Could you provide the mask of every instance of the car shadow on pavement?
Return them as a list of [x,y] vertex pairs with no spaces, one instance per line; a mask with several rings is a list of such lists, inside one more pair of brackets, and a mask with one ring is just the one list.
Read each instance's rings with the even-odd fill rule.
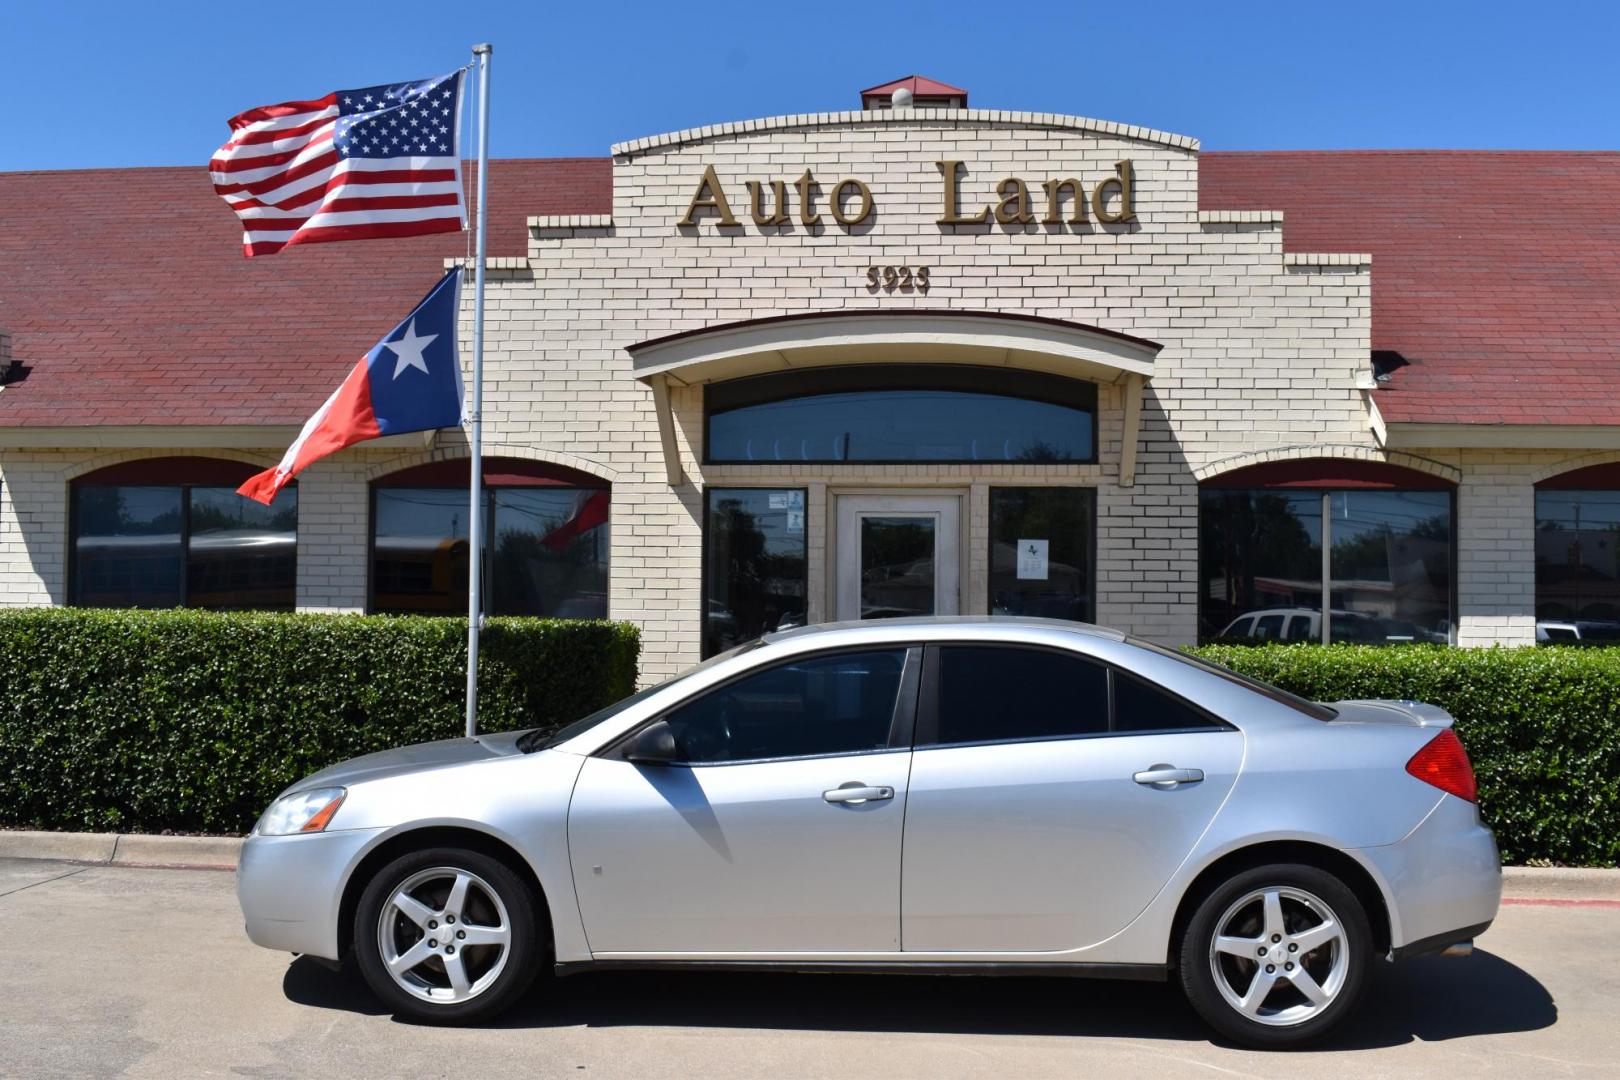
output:
[[[542,980],[512,1011],[489,1026],[500,1029],[579,1026],[695,1027],[949,1034],[1084,1036],[1210,1041],[1211,1034],[1173,985],[1162,983],[1023,977],[605,972]],[[1477,951],[1467,959],[1419,958],[1396,966],[1377,965],[1360,1016],[1319,1049],[1363,1049],[1544,1028],[1557,1022],[1557,1009],[1545,988],[1525,971],[1489,953]],[[287,998],[299,1005],[377,1015],[385,1011],[350,965],[340,972],[304,957],[290,964],[282,987]]]

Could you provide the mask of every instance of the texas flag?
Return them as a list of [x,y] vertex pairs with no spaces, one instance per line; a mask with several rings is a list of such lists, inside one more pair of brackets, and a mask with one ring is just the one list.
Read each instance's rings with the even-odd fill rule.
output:
[[354,444],[383,436],[458,426],[462,421],[463,390],[457,343],[461,271],[459,267],[446,274],[409,315],[362,358],[343,383],[311,417],[277,466],[248,479],[237,493],[268,506],[283,487],[314,461]]

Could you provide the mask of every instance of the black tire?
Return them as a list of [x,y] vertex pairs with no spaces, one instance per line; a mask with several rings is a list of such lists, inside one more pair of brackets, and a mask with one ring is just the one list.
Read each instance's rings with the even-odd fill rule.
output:
[[[1202,1018],[1220,1033],[1235,1042],[1258,1049],[1287,1049],[1305,1046],[1324,1037],[1354,1012],[1365,987],[1373,956],[1372,935],[1365,910],[1351,889],[1330,873],[1308,864],[1273,864],[1246,870],[1218,885],[1199,902],[1177,947],[1178,976],[1186,997]],[[1286,951],[1293,935],[1311,925],[1312,907],[1298,898],[1301,893],[1326,905],[1343,932],[1342,941],[1299,953]],[[1257,1015],[1266,1017],[1270,1023],[1242,1011],[1223,994],[1220,978],[1231,992],[1252,992],[1254,984],[1242,982],[1246,972],[1252,980],[1273,960],[1277,989],[1264,996]],[[1282,941],[1273,943],[1261,926],[1266,901],[1262,900],[1233,909],[1253,894],[1278,889],[1288,929]],[[1299,960],[1299,970],[1323,988],[1334,983],[1331,973],[1341,952],[1345,966],[1327,1003],[1314,1005],[1295,985],[1282,968]],[[1212,953],[1222,920],[1227,920],[1229,936],[1244,938],[1253,933],[1258,946],[1253,960],[1226,953]],[[1277,950],[1277,955],[1259,956],[1258,947]],[[1289,1020],[1295,1012],[1304,1013],[1300,1019]]]
[[[510,1008],[532,984],[545,958],[547,942],[542,940],[544,923],[536,910],[540,900],[529,886],[500,860],[479,852],[460,848],[432,848],[405,854],[383,867],[367,884],[358,905],[353,930],[354,951],[361,974],[385,1005],[398,1016],[428,1024],[463,1025],[489,1020]],[[478,909],[478,924],[499,925],[498,911],[485,893],[485,885],[504,908],[509,937],[503,966],[475,994],[462,1000],[431,1000],[421,995],[434,993],[433,982],[443,982],[448,990],[449,977],[444,958],[436,953],[453,949],[450,938],[410,972],[423,985],[417,994],[404,988],[389,971],[382,954],[384,933],[395,935],[394,944],[401,952],[414,935],[427,942],[429,933],[454,933],[448,926],[432,931],[417,928],[389,904],[394,892],[413,877],[440,869],[468,873],[482,882],[470,888],[469,910]],[[470,982],[496,968],[499,946],[462,947],[462,958]],[[439,891],[436,876],[423,884],[420,895],[429,909],[444,904],[449,883]],[[389,926],[382,926],[384,905],[390,905]],[[462,922],[476,932],[469,915]]]

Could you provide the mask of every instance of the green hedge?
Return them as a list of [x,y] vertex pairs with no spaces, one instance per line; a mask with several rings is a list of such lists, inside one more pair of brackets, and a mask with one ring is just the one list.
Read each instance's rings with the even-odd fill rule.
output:
[[1194,650],[1196,654],[1307,697],[1327,701],[1361,698],[1405,698],[1433,703],[1450,711],[1476,770],[1483,818],[1494,830],[1506,863],[1547,862],[1566,865],[1609,866],[1620,864],[1620,648],[1563,648],[1474,649],[1419,645],[1397,647],[1272,645],[1268,646],[1210,646]]
[[[466,621],[446,618],[337,615],[28,609],[0,612],[0,825],[67,830],[245,832],[279,789],[317,769],[359,754],[399,745],[458,736],[464,729]],[[622,623],[495,618],[481,637],[480,730],[559,726],[633,691],[639,643],[635,628]]]

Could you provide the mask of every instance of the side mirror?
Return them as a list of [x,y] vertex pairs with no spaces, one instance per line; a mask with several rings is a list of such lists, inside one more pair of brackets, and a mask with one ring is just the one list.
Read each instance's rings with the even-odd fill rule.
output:
[[640,765],[666,765],[677,761],[679,755],[676,740],[667,722],[659,720],[641,730],[626,747],[623,756],[626,761]]

